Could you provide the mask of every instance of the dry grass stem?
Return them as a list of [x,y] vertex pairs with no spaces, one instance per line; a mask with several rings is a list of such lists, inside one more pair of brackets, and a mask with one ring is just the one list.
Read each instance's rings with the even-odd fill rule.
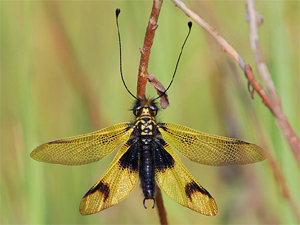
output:
[[[269,101],[268,105],[267,105],[272,112],[275,117],[280,128],[283,134],[287,140],[291,148],[299,167],[300,167],[300,140],[291,126],[286,116],[284,115],[281,104],[281,101],[277,93],[272,79],[267,66],[264,61],[264,59],[261,48],[259,42],[258,32],[257,25],[257,19],[254,2],[253,0],[247,0],[247,8],[249,17],[250,39],[251,47],[255,57],[255,61],[257,66],[258,73],[264,82],[269,93],[269,95],[264,95],[262,98],[264,102]],[[262,88],[258,89],[259,90],[263,89]]]
[[[263,60],[263,56],[258,42],[257,23],[257,18],[254,6],[253,0],[247,0],[247,7],[252,9],[248,12],[250,27],[250,32],[251,46],[255,54],[255,57],[259,73],[266,85],[268,91],[270,95],[265,91],[259,81],[255,77],[252,69],[250,65],[245,63],[234,48],[223,38],[219,35],[217,31],[212,27],[197,14],[190,9],[180,0],[172,0],[187,16],[191,18],[209,33],[221,47],[223,51],[228,53],[244,72],[249,84],[248,89],[251,96],[253,99],[253,91],[250,90],[250,86],[257,92],[262,99],[264,104],[267,106],[275,117],[280,129],[287,140],[298,164],[300,167],[300,142],[298,137],[291,126],[287,118],[283,113],[280,99],[276,92],[273,82],[266,65]],[[281,187],[283,197],[288,201],[299,222],[300,222],[300,217],[297,208],[290,195],[283,176],[276,161],[272,157],[268,161],[275,177]]]
[[[228,53],[238,64],[245,74],[248,81],[255,91],[259,94],[262,99],[264,104],[268,107],[277,120],[279,127],[287,140],[291,148],[299,167],[300,167],[300,142],[298,137],[293,129],[290,124],[287,118],[283,113],[278,95],[277,95],[270,75],[266,75],[267,69],[266,65],[263,63],[262,56],[260,49],[255,48],[255,52],[258,51],[261,53],[257,53],[257,58],[259,63],[258,67],[261,72],[264,73],[263,77],[265,77],[266,86],[271,94],[271,98],[268,94],[263,88],[261,84],[256,79],[253,73],[249,74],[251,68],[250,65],[246,65],[243,59],[239,55],[235,49],[223,38],[219,35],[217,31],[212,27],[197,14],[187,7],[182,1],[178,0],[172,0],[175,4],[177,6],[183,11],[210,34],[221,47],[223,51]],[[254,16],[249,14],[249,20],[255,19],[255,22],[251,21],[249,22],[256,25],[256,15],[254,10]],[[257,32],[250,36],[258,40]],[[253,96],[253,92],[249,94]],[[257,46],[255,43],[253,46]]]

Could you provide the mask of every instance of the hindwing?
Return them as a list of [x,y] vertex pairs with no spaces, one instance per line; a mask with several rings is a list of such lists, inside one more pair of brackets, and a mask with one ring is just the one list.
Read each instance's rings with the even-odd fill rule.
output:
[[188,158],[192,161],[197,162],[203,164],[216,166],[233,165],[237,165],[248,164],[258,162],[264,160],[266,157],[263,151],[259,146],[235,139],[229,138],[206,134],[189,128],[184,126],[179,125],[170,123],[162,123],[158,124],[158,128],[164,140],[170,144],[176,149],[183,155]]
[[136,143],[131,141],[131,140],[124,144],[121,148],[106,172],[84,196],[82,199],[79,210],[82,215],[87,215],[95,213],[105,209],[118,203],[127,197],[132,191],[135,187],[138,181],[139,175],[138,171],[139,165],[139,155]]
[[170,145],[169,145],[162,140],[160,142],[156,147],[155,152],[156,152],[155,167],[156,167],[155,174],[156,181],[160,189],[168,196],[178,203],[195,211],[201,213],[205,215],[215,215],[217,212],[217,206],[213,198],[206,189],[205,189],[195,180],[182,163],[181,161]]
[[89,163],[97,161],[101,159],[106,156],[119,146],[125,143],[129,138],[133,130],[130,123],[119,123],[121,124],[114,125],[92,133],[53,141],[43,144],[36,148],[30,155],[32,158],[38,161],[57,164],[70,165],[80,165]]

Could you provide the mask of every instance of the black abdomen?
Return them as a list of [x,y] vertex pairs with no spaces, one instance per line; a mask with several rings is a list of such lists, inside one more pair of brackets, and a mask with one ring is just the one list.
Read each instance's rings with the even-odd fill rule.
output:
[[[154,202],[154,198],[155,194],[155,173],[154,160],[153,141],[153,137],[149,136],[150,137],[141,137],[141,149],[140,168],[139,173],[141,181],[141,186],[143,191],[144,197],[144,207],[146,208],[145,204],[145,200],[149,199],[153,199]],[[153,203],[153,207],[154,209],[154,204],[155,202]]]

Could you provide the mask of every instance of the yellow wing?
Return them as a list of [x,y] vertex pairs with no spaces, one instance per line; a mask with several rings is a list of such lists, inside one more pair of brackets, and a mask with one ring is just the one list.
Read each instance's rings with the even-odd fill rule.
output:
[[213,198],[206,189],[203,188],[192,176],[184,166],[179,158],[174,151],[171,146],[164,142],[163,148],[166,150],[160,150],[162,155],[160,164],[165,165],[170,165],[168,166],[160,167],[160,169],[156,167],[155,177],[158,185],[163,192],[168,196],[178,203],[195,211],[205,215],[216,215],[217,211],[217,206]]
[[186,127],[174,124],[168,123],[162,123],[158,125],[158,126],[164,140],[169,143],[175,148],[183,155],[191,160],[202,164],[218,166],[229,165],[239,165],[252,163],[261,161],[265,159],[266,157],[263,151],[259,146],[235,139],[206,134]]
[[131,149],[131,146],[127,143],[122,146],[115,158],[108,169],[105,173],[95,185],[86,193],[82,199],[79,210],[82,215],[87,215],[91,214],[96,213],[107,208],[116,204],[126,198],[132,191],[136,185],[139,177],[138,168],[139,159],[135,151],[135,149]]
[[130,126],[130,123],[123,123],[111,126],[95,132],[83,135],[62,139],[49,142],[41,145],[31,152],[30,156],[34,159],[38,161],[57,164],[70,165],[80,165],[89,163],[97,161],[101,159],[106,156],[119,146],[125,143],[129,138],[133,130]]

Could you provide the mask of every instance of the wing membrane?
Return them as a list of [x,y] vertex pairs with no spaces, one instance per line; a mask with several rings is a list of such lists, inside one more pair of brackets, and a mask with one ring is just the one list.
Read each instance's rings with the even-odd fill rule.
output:
[[169,123],[163,123],[159,125],[159,131],[161,132],[163,139],[169,143],[175,148],[183,155],[191,160],[202,164],[218,166],[229,165],[239,165],[252,163],[261,161],[266,158],[264,154],[263,149],[256,145],[235,139],[206,134],[189,128],[187,127]]
[[81,202],[80,207],[80,213],[83,215],[87,215],[95,213],[105,209],[116,204],[126,198],[132,191],[136,185],[138,180],[138,170],[133,168],[139,168],[136,164],[139,160],[133,160],[129,157],[123,157],[128,150],[131,146],[124,144],[118,153],[108,169],[105,173],[93,187],[86,193]]
[[78,165],[85,164],[97,161],[101,159],[106,156],[119,146],[125,143],[129,138],[133,130],[130,126],[130,123],[123,123],[114,125],[95,132],[83,135],[62,139],[49,142],[41,145],[34,150],[30,155],[34,159],[38,161],[57,164],[70,165]]
[[178,203],[195,211],[201,213],[205,215],[215,215],[217,212],[217,206],[214,200],[210,194],[197,182],[187,170],[181,162],[181,161],[174,151],[171,146],[165,143],[161,150],[160,155],[165,155],[161,159],[163,164],[168,166],[162,169],[156,169],[156,173],[155,175],[157,184],[164,193]]

